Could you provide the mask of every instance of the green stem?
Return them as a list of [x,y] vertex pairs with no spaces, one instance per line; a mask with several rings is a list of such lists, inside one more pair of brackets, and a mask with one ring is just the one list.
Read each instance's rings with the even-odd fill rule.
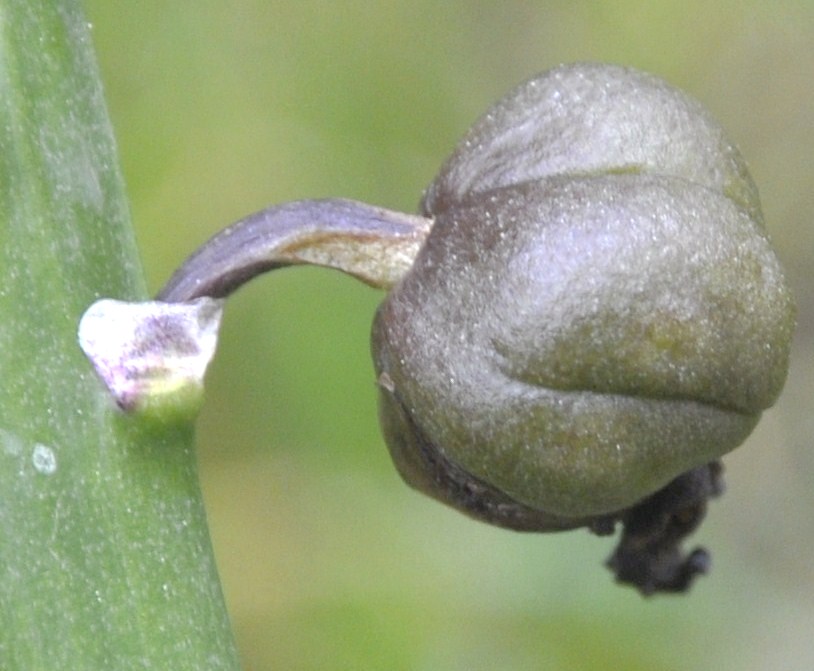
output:
[[160,423],[137,415],[125,416],[118,410],[75,342],[77,324],[84,309],[101,295],[140,301],[145,297],[125,196],[86,22],[76,0],[0,0],[0,437],[0,666],[4,669],[238,669],[237,659],[213,560],[196,472],[192,427],[188,420]]

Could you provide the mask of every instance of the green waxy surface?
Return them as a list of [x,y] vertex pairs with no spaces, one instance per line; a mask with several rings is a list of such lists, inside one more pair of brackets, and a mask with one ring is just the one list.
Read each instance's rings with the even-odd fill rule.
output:
[[145,298],[121,177],[86,22],[76,1],[4,0],[0,4],[0,446],[0,665],[4,670],[61,669],[234,669],[237,664],[211,553],[197,479],[190,422],[145,423],[124,415],[116,408],[77,345],[76,330],[82,311],[101,295],[133,300]]

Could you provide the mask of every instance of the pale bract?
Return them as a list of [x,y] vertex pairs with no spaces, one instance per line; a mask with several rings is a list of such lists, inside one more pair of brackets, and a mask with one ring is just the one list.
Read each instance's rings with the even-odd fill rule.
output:
[[81,319],[78,335],[80,345],[119,406],[126,411],[196,408],[200,400],[205,372],[215,352],[223,302],[219,299],[201,298],[183,303],[145,302],[127,302],[103,298],[90,306]]

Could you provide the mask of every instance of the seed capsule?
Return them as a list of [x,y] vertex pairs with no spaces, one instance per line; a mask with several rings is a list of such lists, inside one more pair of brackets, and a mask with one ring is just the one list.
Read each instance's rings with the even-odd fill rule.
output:
[[[435,223],[411,268],[378,309],[371,345],[380,383],[382,424],[394,459],[409,483],[473,515],[514,528],[558,529],[616,519],[684,473],[703,467],[742,443],[783,388],[794,321],[793,301],[765,232],[756,190],[738,150],[696,102],[654,77],[614,66],[577,65],[558,68],[522,85],[497,104],[473,126],[427,190],[421,208]],[[474,487],[498,501],[486,509],[468,493]],[[451,488],[444,472],[457,474],[459,484]]]

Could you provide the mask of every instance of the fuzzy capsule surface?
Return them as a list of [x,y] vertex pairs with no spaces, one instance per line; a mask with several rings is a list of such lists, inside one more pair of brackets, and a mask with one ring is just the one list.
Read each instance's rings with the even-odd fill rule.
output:
[[413,265],[380,306],[373,325],[372,348],[381,391],[381,417],[386,441],[401,473],[411,485],[478,516],[459,495],[443,492],[446,483],[412,452],[420,450],[506,500],[551,516],[551,528],[563,528],[634,505],[685,471],[715,460],[741,444],[783,388],[794,321],[794,306],[781,269],[765,233],[757,192],[737,149],[698,103],[655,77],[617,66],[578,64],[557,68],[516,88],[474,124],[425,193],[421,210],[434,224]]

